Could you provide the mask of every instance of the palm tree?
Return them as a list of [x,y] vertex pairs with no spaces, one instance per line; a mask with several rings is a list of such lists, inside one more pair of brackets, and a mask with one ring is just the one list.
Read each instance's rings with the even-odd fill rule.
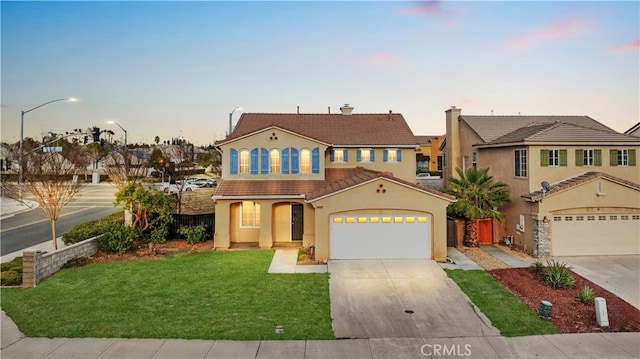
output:
[[475,220],[481,218],[495,218],[499,220],[503,219],[503,214],[498,210],[501,206],[509,201],[509,190],[506,184],[495,180],[488,173],[489,168],[479,169],[470,166],[466,171],[456,168],[459,178],[451,178],[448,182],[448,188],[443,192],[457,196],[457,201],[449,205],[447,209],[448,215],[465,219],[466,234],[465,239],[465,245],[473,247],[478,246],[477,222]]

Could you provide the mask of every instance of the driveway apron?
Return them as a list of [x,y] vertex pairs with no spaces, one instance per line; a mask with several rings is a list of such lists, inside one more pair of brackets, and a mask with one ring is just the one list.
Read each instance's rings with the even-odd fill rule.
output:
[[329,264],[332,325],[336,338],[418,338],[496,336],[500,333],[446,274],[436,262],[431,260],[331,260]]

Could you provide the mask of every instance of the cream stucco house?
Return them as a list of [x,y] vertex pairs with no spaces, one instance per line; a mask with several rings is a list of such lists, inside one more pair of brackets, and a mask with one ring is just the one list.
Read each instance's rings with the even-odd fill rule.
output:
[[263,248],[294,244],[306,247],[314,244],[317,260],[368,258],[431,258],[441,261],[446,259],[446,206],[455,199],[448,195],[415,184],[415,151],[418,146],[415,137],[401,114],[352,114],[353,108],[345,105],[339,114],[279,114],[243,113],[231,135],[216,144],[222,155],[222,178],[214,195],[216,218],[214,244],[217,249],[226,249],[241,244]]
[[444,146],[445,163],[444,172],[445,179],[456,175],[454,168],[490,167],[490,175],[510,186],[511,202],[505,206],[504,233],[513,238],[515,245],[538,257],[584,255],[599,255],[640,254],[640,169],[638,165],[638,155],[640,151],[640,138],[617,132],[587,116],[485,116],[463,115],[458,107],[446,111],[446,142]]

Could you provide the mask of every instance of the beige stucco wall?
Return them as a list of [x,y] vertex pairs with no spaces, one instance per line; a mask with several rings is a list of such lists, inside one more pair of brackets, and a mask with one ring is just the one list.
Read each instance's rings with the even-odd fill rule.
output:
[[384,162],[383,159],[384,148],[376,148],[366,147],[366,149],[373,149],[375,152],[375,162],[357,162],[357,152],[358,148],[341,148],[337,147],[334,149],[344,149],[348,150],[348,162],[330,162],[330,150],[325,153],[324,162],[328,168],[353,168],[357,166],[383,172],[391,172],[395,177],[414,183],[416,176],[416,167],[415,148],[405,148],[401,149],[401,162]]
[[[316,238],[316,258],[320,260],[329,258],[330,250],[330,215],[347,212],[355,212],[367,214],[383,214],[392,213],[405,214],[426,213],[431,214],[432,221],[432,254],[434,260],[441,261],[446,260],[446,208],[450,201],[396,183],[382,178],[352,189],[312,202],[315,208]],[[380,189],[386,189],[384,193],[376,191]]]
[[443,174],[445,179],[453,177],[457,177],[456,168],[465,169],[472,166],[472,154],[474,151],[479,152],[472,146],[483,142],[479,136],[463,121],[457,119],[460,115],[461,109],[451,109],[447,110],[446,119],[447,130],[445,150],[446,154],[446,161],[444,165]]
[[[325,157],[323,154],[326,152],[327,146],[303,137],[278,129],[268,129],[220,146],[222,153],[222,178],[233,180],[277,180],[281,179],[292,180],[319,180],[324,179]],[[318,146],[320,150],[320,173],[316,174],[311,173],[305,174],[279,174],[281,173],[260,174],[260,165],[259,167],[259,173],[255,175],[249,174],[242,174],[230,175],[230,149],[233,148],[237,150],[246,149],[250,151],[255,148],[261,149],[262,148],[269,150],[276,148],[281,150],[290,147],[299,149],[307,148],[311,150]],[[261,163],[259,153],[259,164]]]

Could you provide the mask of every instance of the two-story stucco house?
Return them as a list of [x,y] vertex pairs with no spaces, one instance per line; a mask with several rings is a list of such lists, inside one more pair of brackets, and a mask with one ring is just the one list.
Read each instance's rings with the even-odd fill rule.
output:
[[415,151],[418,146],[415,137],[401,114],[352,114],[353,108],[345,105],[337,114],[280,114],[244,113],[229,137],[216,143],[222,155],[222,178],[214,194],[216,217],[214,244],[217,249],[227,249],[241,243],[266,248],[293,243],[307,247],[314,244],[317,260],[368,258],[431,258],[441,261],[446,259],[446,206],[455,199],[448,195],[415,184]]
[[597,255],[640,254],[640,170],[638,166],[639,138],[617,132],[587,116],[485,116],[463,115],[460,109],[453,107],[446,111],[447,134],[444,148],[445,160],[444,177],[456,176],[454,169],[473,166],[490,168],[490,174],[496,179],[509,185],[511,201],[505,208],[505,234],[513,237],[515,245],[538,257],[582,255]]

